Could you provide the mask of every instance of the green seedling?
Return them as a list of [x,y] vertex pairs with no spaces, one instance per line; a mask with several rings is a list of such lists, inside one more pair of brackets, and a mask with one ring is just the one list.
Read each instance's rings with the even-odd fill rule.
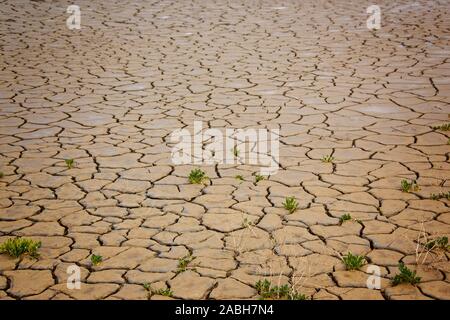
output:
[[232,150],[234,157],[237,157],[235,158],[239,157],[240,150],[239,152],[239,150],[235,145]]
[[445,131],[449,131],[450,129],[450,123],[448,123],[441,125],[437,126],[433,126],[433,129],[436,130]]
[[261,299],[269,299],[274,300],[272,299],[289,300],[306,300],[307,296],[299,293],[287,284],[280,286],[276,286],[271,284],[271,282],[266,279],[263,281],[259,280],[255,285],[255,287]]
[[395,286],[399,284],[405,283],[409,283],[413,285],[417,284],[421,281],[421,277],[416,276],[416,271],[413,271],[406,267],[403,262],[399,262],[399,271],[400,273],[394,276],[392,280],[392,284]]
[[289,300],[308,300],[308,297],[304,294],[302,294],[298,292],[295,290],[291,289],[289,296]]
[[173,296],[173,292],[168,288],[164,289],[153,290],[150,283],[144,283],[143,286],[145,290],[152,294],[166,296],[171,297]]
[[334,157],[330,155],[325,155],[321,160],[323,161],[321,162],[328,163],[332,163],[334,161]]
[[235,177],[237,180],[244,181],[244,177],[241,175],[236,175]]
[[430,241],[425,244],[425,246],[428,250],[432,250],[436,248],[439,249],[446,250],[450,249],[449,241],[447,236],[442,236],[444,237],[439,237]]
[[103,260],[102,256],[100,255],[92,254],[90,259],[93,266],[96,266],[100,264]]
[[73,168],[75,163],[74,159],[65,159],[65,163],[68,169],[72,169]]
[[195,184],[201,184],[205,179],[209,179],[208,178],[205,173],[205,172],[200,169],[197,169],[199,168],[191,170],[191,171],[188,178],[190,183]]
[[342,257],[342,260],[346,268],[346,270],[356,270],[362,267],[364,264],[366,260],[364,256],[357,255],[353,255],[353,254],[349,252],[348,254]]
[[151,291],[151,287],[150,283],[144,283],[143,286],[145,290],[150,291]]
[[254,223],[247,218],[244,218],[243,222],[242,223],[242,227],[246,228],[254,225]]
[[292,213],[297,210],[298,206],[298,203],[294,197],[288,197],[284,200],[286,201],[282,203],[284,208],[290,212],[288,213]]
[[263,176],[259,174],[255,174],[255,182],[257,183],[265,179],[264,176]]
[[351,215],[347,213],[347,214],[342,215],[339,219],[340,223],[341,224],[345,223],[344,222],[352,220],[352,219]]
[[404,192],[418,191],[419,189],[419,187],[416,181],[414,180],[409,181],[405,179],[404,178],[401,182],[401,190]]
[[0,244],[0,254],[5,253],[14,258],[17,258],[23,255],[27,255],[33,258],[39,257],[38,250],[41,246],[41,242],[37,242],[26,238],[18,237],[16,238],[11,238],[7,239],[4,243]]
[[177,273],[180,273],[186,271],[188,266],[191,261],[195,259],[195,257],[190,254],[189,254],[178,260]]
[[171,297],[173,296],[173,292],[168,288],[164,289],[160,289],[153,291],[152,290],[152,294],[164,296]]

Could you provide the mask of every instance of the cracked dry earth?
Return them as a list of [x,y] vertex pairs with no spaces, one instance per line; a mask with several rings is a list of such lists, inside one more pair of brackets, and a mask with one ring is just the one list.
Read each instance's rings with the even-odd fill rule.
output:
[[[166,297],[149,294],[142,284],[149,283],[153,289],[171,287],[173,298],[190,299],[258,298],[254,283],[267,277],[274,283],[288,283],[313,299],[450,299],[450,253],[433,251],[425,257],[417,247],[423,237],[450,236],[450,200],[430,200],[430,193],[450,192],[449,132],[432,129],[449,121],[450,106],[449,1],[378,1],[382,15],[382,29],[372,33],[366,27],[368,1],[183,1],[75,1],[81,10],[81,30],[69,30],[66,25],[68,1],[14,1],[1,3],[0,160],[0,243],[15,235],[42,241],[39,259],[0,257],[0,297],[6,299],[158,299]],[[195,119],[212,128],[280,128],[280,171],[257,184],[253,175],[260,167],[242,164],[201,166],[210,179],[206,185],[191,185],[186,177],[194,166],[172,164],[170,134],[177,128],[191,128]],[[369,263],[381,267],[381,290],[366,289],[367,265],[356,271],[346,271],[339,257],[348,252],[366,256]],[[419,285],[392,285],[390,281],[397,272],[401,260],[423,278]],[[81,268],[81,290],[66,289],[67,268],[74,264]],[[286,196],[297,197],[299,209],[290,215],[281,205]],[[400,186],[401,179],[416,179],[421,190],[402,193]],[[189,254],[195,257],[184,272],[177,273],[179,260]],[[103,262],[93,267],[89,256],[94,253],[103,257]],[[339,217],[348,212],[355,220],[339,224]],[[322,163],[322,156],[332,154],[334,163]],[[75,158],[75,166],[69,170],[64,159]]]

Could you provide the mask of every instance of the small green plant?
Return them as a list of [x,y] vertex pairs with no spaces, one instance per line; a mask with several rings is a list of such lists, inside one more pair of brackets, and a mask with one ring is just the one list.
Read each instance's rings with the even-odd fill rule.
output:
[[145,290],[150,291],[151,291],[151,287],[150,283],[144,283],[143,286]]
[[72,169],[73,168],[75,163],[74,159],[65,159],[65,163],[68,169]]
[[173,292],[168,288],[164,289],[160,289],[152,291],[152,294],[160,295],[164,296],[171,297],[173,296]]
[[17,258],[23,255],[29,255],[30,257],[37,258],[39,255],[38,250],[41,246],[41,242],[37,242],[30,239],[19,237],[11,238],[7,239],[4,243],[0,244],[0,254],[5,253],[12,257]]
[[152,294],[166,296],[171,297],[173,296],[173,292],[170,289],[170,288],[163,289],[153,290],[150,283],[144,283],[143,286],[145,290],[149,292],[149,296]]
[[180,273],[186,271],[188,266],[191,261],[195,259],[195,257],[190,254],[189,254],[178,260],[177,273]]
[[450,249],[449,241],[447,236],[442,236],[444,237],[439,237],[435,239],[431,240],[425,244],[425,246],[428,250],[432,250],[436,248],[444,250],[446,250]]
[[334,161],[334,157],[330,155],[327,155],[323,156],[321,160],[323,161],[321,162],[328,163],[332,163]]
[[448,123],[441,125],[437,126],[433,126],[434,131],[435,130],[448,131],[450,130],[450,123]]
[[341,224],[342,224],[347,221],[352,220],[352,219],[351,215],[347,213],[347,214],[342,215],[339,219],[340,223]]
[[346,270],[356,270],[362,267],[364,264],[366,260],[364,256],[357,255],[353,255],[353,254],[349,252],[348,254],[343,256],[342,259],[343,262],[346,268]]
[[285,197],[285,202],[282,203],[284,208],[290,212],[288,213],[292,213],[297,210],[298,206],[298,204],[297,200],[293,197],[287,197],[286,199]]
[[242,223],[242,227],[246,228],[254,225],[254,223],[247,218],[244,218],[243,222]]
[[262,299],[270,299],[293,300],[306,300],[307,296],[299,293],[287,284],[280,286],[276,286],[271,284],[271,282],[266,279],[263,281],[259,280],[255,285],[256,290]]
[[188,178],[190,183],[195,184],[201,184],[205,179],[209,179],[208,178],[205,173],[205,172],[200,169],[197,169],[199,168],[191,170],[191,171]]
[[421,281],[421,277],[416,276],[416,271],[413,271],[406,267],[403,262],[399,262],[399,271],[400,273],[394,276],[392,280],[392,284],[395,286],[402,283],[409,283],[413,285],[417,284]]
[[446,193],[431,194],[430,197],[433,200],[446,199],[450,200],[450,191]]
[[404,192],[418,191],[419,189],[419,187],[416,181],[414,180],[409,181],[405,179],[404,178],[401,182],[401,190]]
[[241,175],[236,175],[235,177],[237,180],[244,181],[244,177]]
[[255,182],[257,183],[265,179],[265,177],[259,174],[255,174]]
[[239,157],[239,153],[240,153],[239,149],[236,147],[238,146],[234,146],[232,150],[234,157],[237,157],[235,158]]
[[304,294],[302,294],[298,292],[295,290],[291,290],[289,297],[289,300],[308,300],[308,297]]
[[98,265],[103,261],[103,257],[100,255],[92,254],[90,259],[93,266],[97,266]]

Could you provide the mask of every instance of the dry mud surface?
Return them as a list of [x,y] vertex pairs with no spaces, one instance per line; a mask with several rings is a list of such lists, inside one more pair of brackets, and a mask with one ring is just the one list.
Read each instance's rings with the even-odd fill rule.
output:
[[[0,180],[0,243],[12,236],[22,236],[41,241],[40,259],[0,257],[0,299],[155,299],[164,297],[150,294],[142,285],[147,282],[155,289],[170,286],[174,298],[193,299],[258,298],[254,283],[266,277],[274,283],[288,283],[314,299],[450,299],[450,253],[435,251],[425,256],[416,243],[424,238],[450,235],[450,200],[430,200],[430,194],[450,191],[449,132],[432,128],[448,122],[450,95],[449,27],[450,7],[448,1],[377,1],[381,8],[382,28],[376,32],[366,29],[367,7],[373,3],[365,1],[129,1],[76,0],[81,9],[81,30],[69,30],[66,25],[68,1],[3,1],[0,8],[1,73],[0,78],[0,170],[5,174]],[[212,128],[280,128],[280,171],[257,184],[253,175],[260,167],[245,164],[201,166],[211,180],[204,185],[191,185],[186,177],[194,166],[172,164],[170,134],[177,128],[191,128],[195,119]],[[381,267],[381,291],[366,288],[367,265],[356,271],[346,271],[340,256],[348,252],[365,255],[369,263]],[[398,271],[399,260],[415,270],[423,281],[415,286],[405,284],[393,287],[390,280]],[[74,263],[81,268],[81,290],[66,289],[67,268]],[[285,196],[297,197],[299,209],[290,214],[281,206]],[[416,179],[421,189],[410,192],[401,192],[401,179]],[[189,254],[195,257],[184,272],[178,272],[179,260]],[[103,262],[93,267],[89,257],[94,253],[103,256]],[[339,218],[348,212],[355,220],[340,224]],[[75,167],[68,169],[64,159],[75,158]],[[333,154],[333,163],[322,163],[322,156]]]

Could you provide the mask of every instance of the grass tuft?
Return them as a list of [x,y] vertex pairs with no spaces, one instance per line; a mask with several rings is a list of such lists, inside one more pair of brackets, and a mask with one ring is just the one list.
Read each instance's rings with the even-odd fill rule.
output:
[[343,224],[344,222],[352,220],[352,218],[350,214],[348,213],[347,213],[343,215],[339,218],[340,224]]
[[433,201],[434,200],[445,199],[450,200],[450,191],[445,193],[431,194],[430,197]]
[[289,300],[306,300],[307,296],[298,292],[288,285],[276,286],[271,284],[271,282],[266,279],[263,281],[259,280],[255,285],[256,290],[262,299],[269,299],[274,300],[272,299]]
[[404,178],[401,182],[401,190],[404,192],[418,191],[419,189],[419,187],[416,181],[414,180],[409,181],[405,179]]
[[298,206],[298,204],[297,200],[293,197],[287,197],[283,203],[283,207],[291,213],[292,213],[297,210]]
[[450,131],[450,123],[448,123],[441,125],[437,126],[433,126],[434,131],[435,130],[446,131]]
[[392,284],[395,286],[399,284],[405,283],[409,283],[413,285],[417,284],[421,281],[421,277],[416,276],[416,271],[413,271],[406,267],[403,262],[399,262],[399,271],[400,273],[394,276],[392,280]]
[[265,179],[264,176],[263,176],[259,174],[255,174],[255,182],[258,183],[258,182],[263,180]]
[[191,261],[195,259],[195,257],[190,254],[189,254],[178,260],[177,273],[180,273],[186,271],[188,266]]
[[150,283],[144,283],[143,286],[145,290],[150,291],[151,291],[151,287]]
[[160,295],[164,296],[171,297],[173,296],[173,292],[170,289],[170,288],[163,289],[153,290],[150,283],[144,283],[143,286],[145,290],[149,292],[149,297],[150,295],[150,293],[156,295]]
[[7,239],[4,243],[0,244],[0,254],[5,253],[12,257],[17,258],[23,255],[28,255],[34,258],[39,257],[38,250],[41,246],[41,242],[37,242],[30,239],[19,237],[11,238]]
[[100,255],[92,254],[90,259],[93,266],[97,266],[98,265],[103,261],[103,257]]
[[445,250],[449,250],[450,248],[449,241],[447,236],[442,236],[444,237],[439,237],[435,239],[431,240],[425,244],[425,246],[428,250],[432,250],[436,248],[439,249]]
[[334,157],[330,155],[326,155],[322,157],[321,161],[325,163],[332,163],[334,161]]
[[200,169],[197,169],[199,168],[191,170],[191,171],[188,178],[190,183],[195,184],[201,184],[205,179],[209,179],[208,178],[205,173],[205,172]]
[[73,168],[75,163],[74,159],[65,159],[65,163],[68,169],[72,169]]
[[169,289],[171,288],[167,288],[165,289],[160,289],[152,291],[152,294],[165,296],[170,297],[174,296],[173,295],[173,292]]
[[346,270],[356,270],[362,267],[364,264],[366,260],[364,256],[357,255],[353,255],[353,254],[349,252],[348,254],[343,256],[342,259],[343,262],[346,268]]

